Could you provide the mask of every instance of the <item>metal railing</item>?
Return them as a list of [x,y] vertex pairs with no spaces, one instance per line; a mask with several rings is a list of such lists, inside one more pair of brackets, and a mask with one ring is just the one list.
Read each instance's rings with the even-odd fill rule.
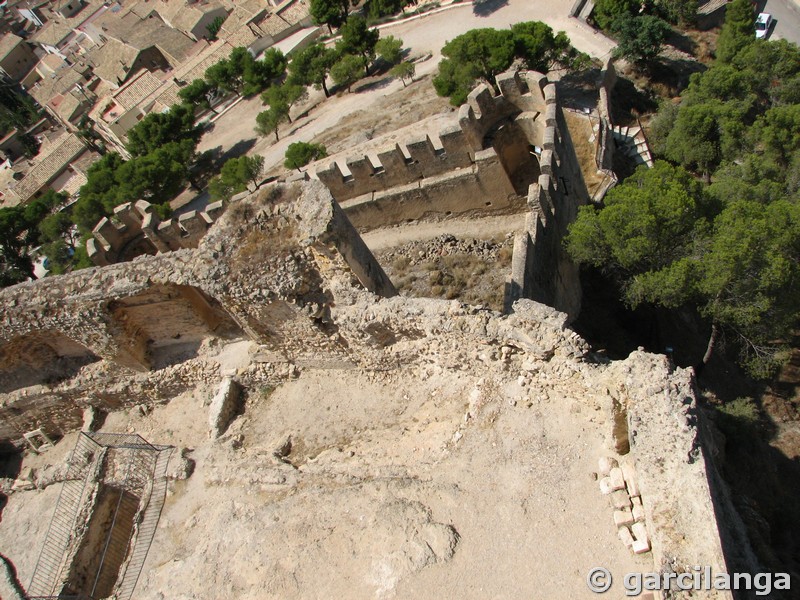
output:
[[[114,591],[117,600],[130,600],[154,536],[166,494],[166,470],[172,450],[171,446],[154,446],[136,434],[119,434],[82,432],[70,457],[66,476],[28,591],[27,600],[54,598],[92,600],[98,596],[106,597]],[[96,509],[102,495],[113,504],[111,523],[104,532],[97,565],[80,565],[80,550],[87,532],[92,525],[92,511]],[[75,567],[91,570],[84,583],[77,584],[72,580]]]

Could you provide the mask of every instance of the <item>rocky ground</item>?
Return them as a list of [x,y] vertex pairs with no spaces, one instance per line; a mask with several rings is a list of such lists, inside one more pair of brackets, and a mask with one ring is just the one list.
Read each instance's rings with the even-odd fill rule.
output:
[[401,294],[413,297],[425,297],[455,299],[475,305],[483,305],[495,310],[502,310],[504,282],[509,275],[513,245],[513,234],[509,233],[504,236],[490,239],[458,238],[450,234],[442,234],[430,240],[412,242],[405,245],[380,252],[376,256]]
[[[450,319],[426,318],[449,304],[430,300],[411,306],[398,299],[379,312],[352,309],[337,316],[345,327],[352,320],[416,319],[431,328],[381,351],[397,367],[387,370],[299,368],[273,378],[284,366],[258,363],[258,347],[248,342],[211,346],[197,360],[247,382],[244,409],[220,439],[209,439],[208,404],[214,389],[204,384],[164,405],[110,413],[104,422],[103,431],[136,431],[154,443],[176,445],[195,464],[191,476],[175,452],[165,508],[135,596],[142,599],[269,598],[593,598],[584,581],[589,568],[599,563],[619,573],[652,569],[651,555],[635,556],[619,541],[609,502],[598,490],[598,459],[609,452],[613,417],[602,365],[585,361],[586,344],[547,317],[533,329],[520,328],[519,323],[450,302]],[[0,524],[0,545],[24,586],[29,581],[60,486],[48,485],[77,438],[73,432],[43,455],[26,455],[22,469],[33,468],[31,489],[12,490]],[[473,250],[489,255],[502,249],[472,242]],[[436,333],[446,323],[459,328],[459,335]],[[470,242],[440,240],[441,245],[470,248]],[[493,336],[517,340],[504,344],[486,343]],[[623,373],[638,374],[636,361]]]

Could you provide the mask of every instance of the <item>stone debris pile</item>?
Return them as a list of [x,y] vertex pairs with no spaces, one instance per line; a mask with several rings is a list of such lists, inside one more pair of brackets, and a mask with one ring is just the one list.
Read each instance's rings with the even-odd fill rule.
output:
[[609,497],[611,504],[614,509],[613,517],[614,523],[618,528],[618,534],[621,541],[635,554],[643,554],[651,550],[649,537],[645,523],[645,516],[640,489],[637,483],[635,468],[630,462],[623,462],[621,466],[616,458],[604,457],[599,460],[599,484],[601,493]]

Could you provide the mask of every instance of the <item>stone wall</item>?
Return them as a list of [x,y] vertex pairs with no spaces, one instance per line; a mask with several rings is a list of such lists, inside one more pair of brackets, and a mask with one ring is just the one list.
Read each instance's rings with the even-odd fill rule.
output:
[[316,177],[328,187],[336,200],[340,202],[355,225],[361,230],[401,223],[430,216],[448,216],[467,213],[523,209],[528,186],[539,174],[538,160],[529,151],[544,144],[547,101],[555,101],[555,90],[540,73],[510,71],[497,77],[500,94],[495,95],[487,85],[478,85],[458,112],[458,123],[443,128],[434,136],[422,136],[367,155],[357,150],[341,164],[334,162],[316,171]]
[[[235,204],[193,250],[186,249],[13,286],[0,291],[0,394],[0,441],[14,439],[28,429],[41,426],[53,433],[63,431],[55,424],[75,425],[81,408],[90,403],[104,409],[138,402],[143,397],[168,399],[181,389],[181,381],[137,394],[113,393],[136,373],[161,372],[192,359],[207,339],[246,337],[261,344],[279,360],[349,360],[348,344],[338,336],[328,316],[330,306],[354,289],[388,297],[396,293],[390,281],[328,191],[317,181],[283,187],[271,186]],[[87,368],[99,378],[83,377]]]
[[592,201],[601,202],[608,190],[615,186],[618,180],[613,168],[616,145],[613,134],[613,123],[610,110],[611,94],[616,83],[617,77],[612,59],[608,59],[597,83],[599,97],[597,110],[598,114],[598,128],[595,140],[595,160],[598,170],[606,176],[604,183],[594,195]]
[[[528,188],[527,201],[529,212],[526,218],[525,230],[516,235],[512,260],[512,271],[506,286],[505,310],[510,311],[517,300],[527,298],[552,306],[568,315],[571,320],[577,317],[580,310],[580,285],[577,267],[568,258],[562,246],[562,241],[568,226],[576,218],[578,206],[588,203],[588,195],[579,164],[572,145],[562,111],[558,104],[555,85],[540,77],[534,89],[541,89],[544,106],[543,112],[545,127],[543,131],[530,131],[531,142],[540,141],[539,166],[541,174]],[[542,135],[538,140],[535,136],[536,132]],[[538,93],[529,95],[538,98]]]
[[523,200],[517,196],[495,151],[491,148],[476,153],[474,165],[383,191],[371,193],[343,202],[342,207],[356,228],[362,232],[381,227],[434,216],[446,216],[493,211],[519,210],[525,206]]
[[203,212],[192,211],[162,222],[148,202],[140,200],[134,203],[126,203],[116,207],[112,219],[104,218],[100,220],[93,230],[93,239],[87,240],[87,251],[90,258],[96,265],[101,266],[130,260],[138,255],[168,252],[184,248],[196,248],[200,240],[223,211],[223,206],[221,202],[210,203]]

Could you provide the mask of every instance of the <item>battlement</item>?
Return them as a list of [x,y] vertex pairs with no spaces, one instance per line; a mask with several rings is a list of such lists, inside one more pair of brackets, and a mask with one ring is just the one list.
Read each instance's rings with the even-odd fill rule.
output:
[[317,178],[327,186],[335,198],[340,202],[369,193],[385,190],[423,179],[433,177],[452,170],[470,166],[473,160],[463,132],[457,125],[441,129],[436,136],[425,135],[414,138],[377,152],[372,156],[354,155],[347,158],[344,165],[334,162],[316,172]]
[[204,212],[192,211],[184,214],[177,218],[161,221],[150,203],[140,200],[133,203],[126,203],[116,207],[114,211],[113,220],[105,217],[99,221],[93,231],[93,238],[87,241],[87,251],[90,258],[96,265],[101,266],[126,261],[143,254],[154,254],[174,251],[184,248],[196,248],[200,240],[224,210],[223,204],[218,202],[208,205]]
[[547,125],[555,125],[556,97],[555,88],[542,73],[509,71],[496,77],[500,93],[495,95],[489,86],[481,84],[469,94],[467,101],[459,110],[458,123],[441,129],[436,135],[423,135],[375,152],[354,154],[342,161],[335,161],[316,171],[316,177],[325,184],[339,202],[413,183],[477,164],[476,154],[492,147],[491,140],[487,140],[487,134],[509,119],[521,114],[525,115],[526,134],[534,145],[541,146],[544,141],[544,131]]

